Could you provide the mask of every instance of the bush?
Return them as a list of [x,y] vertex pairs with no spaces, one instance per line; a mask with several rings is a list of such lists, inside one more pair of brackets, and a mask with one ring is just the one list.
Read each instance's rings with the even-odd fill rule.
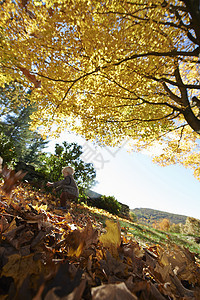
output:
[[163,231],[169,231],[170,225],[170,221],[166,218],[162,219],[161,221],[157,222],[156,221],[152,224],[153,228]]
[[177,224],[173,223],[170,227],[170,232],[177,233],[181,233],[181,224]]
[[190,217],[187,217],[185,225],[183,225],[182,232],[183,233],[194,235],[200,235],[200,220]]
[[137,215],[135,214],[131,211],[130,212],[130,217],[131,221],[136,222],[138,221]]
[[87,202],[89,206],[90,205],[101,209],[103,209],[113,214],[119,215],[120,213],[121,206],[119,202],[116,200],[114,196],[108,196],[102,195],[101,197],[94,199],[96,198],[89,198]]

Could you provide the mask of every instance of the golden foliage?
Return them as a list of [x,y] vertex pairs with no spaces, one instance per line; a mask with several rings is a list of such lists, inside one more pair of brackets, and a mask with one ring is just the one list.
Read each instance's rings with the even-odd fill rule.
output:
[[166,3],[159,0],[143,1],[137,0],[133,3],[126,1],[52,0],[42,1],[14,1],[8,0],[1,3],[0,18],[0,65],[1,69],[0,80],[0,86],[15,80],[32,89],[31,100],[37,107],[37,111],[32,115],[33,120],[32,127],[37,128],[45,135],[53,134],[53,128],[59,133],[64,129],[72,130],[90,139],[102,144],[116,145],[126,138],[136,141],[134,148],[143,148],[159,139],[164,148],[163,155],[158,158],[156,162],[179,163],[193,167],[197,178],[200,174],[197,159],[198,135],[193,132],[200,129],[200,122],[197,117],[198,109],[191,106],[191,99],[193,95],[200,97],[198,79],[200,72],[198,61],[198,38],[190,38],[192,30],[196,33],[194,25],[199,22],[194,13],[191,20],[190,9],[181,1],[170,0]]

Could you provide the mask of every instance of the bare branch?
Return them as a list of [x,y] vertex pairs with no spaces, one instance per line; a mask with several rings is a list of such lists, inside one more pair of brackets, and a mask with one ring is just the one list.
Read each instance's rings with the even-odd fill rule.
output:
[[183,105],[188,106],[189,104],[188,96],[187,93],[187,89],[186,85],[184,85],[180,74],[178,64],[177,67],[174,72],[175,77],[177,82],[179,85],[179,89],[181,93],[181,97]]
[[166,84],[163,80],[162,84],[165,90],[169,95],[172,100],[173,100],[178,104],[182,105],[183,103],[182,104],[182,99],[175,95]]
[[182,127],[181,132],[181,134],[178,142],[177,149],[177,151],[180,146],[181,141],[183,134],[183,130],[184,132],[185,127]]

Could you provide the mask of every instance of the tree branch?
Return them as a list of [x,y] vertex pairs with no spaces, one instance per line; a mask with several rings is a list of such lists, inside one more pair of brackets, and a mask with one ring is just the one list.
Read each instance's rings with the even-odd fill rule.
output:
[[183,136],[183,132],[185,128],[185,127],[186,126],[182,127],[180,137],[178,142],[177,149],[177,151],[180,146],[181,140]]
[[173,112],[164,116],[160,118],[146,119],[135,118],[127,120],[106,120],[100,119],[103,121],[109,123],[124,123],[137,121],[146,122],[151,122],[160,121],[164,119],[168,119],[169,117],[174,116],[168,120],[171,120],[177,117],[177,114],[175,117],[174,112],[173,110]]
[[[166,102],[152,102],[147,100],[140,96],[137,96],[135,92],[128,89],[124,87],[118,83],[116,81],[106,77],[109,81],[111,81],[117,85],[121,88],[124,89],[130,93],[134,94],[135,96],[135,98],[119,96],[120,95],[103,94],[99,93],[85,92],[84,93],[93,95],[97,95],[103,97],[109,97],[114,98],[116,97],[121,99],[134,101],[139,100],[143,101],[141,103],[133,104],[123,104],[115,106],[113,107],[115,108],[128,106],[126,107],[130,107],[137,106],[144,104],[144,103],[149,105],[166,106],[174,110],[175,111],[181,111],[179,112],[183,111],[179,108]],[[106,108],[110,107],[112,107],[114,106],[109,106],[108,105],[104,106],[101,106]]]
[[186,85],[184,85],[179,71],[179,67],[177,66],[174,72],[175,77],[177,82],[179,85],[179,89],[181,93],[181,95],[182,103],[185,104],[183,105],[187,107],[189,104],[188,96],[187,93],[187,89]]
[[186,84],[185,85],[182,81],[180,82],[176,82],[166,78],[157,78],[153,76],[147,75],[143,75],[144,77],[154,80],[158,82],[165,82],[177,87],[182,88],[196,89],[198,90],[200,89],[200,85]]
[[146,144],[146,146],[148,146],[154,142],[167,135],[168,134],[181,128],[183,129],[184,128],[187,126],[190,126],[188,124],[184,124],[182,125],[181,125],[177,127],[173,128],[162,134],[157,137],[151,141]]
[[80,80],[84,78],[85,77],[89,76],[99,71],[100,69],[100,67],[97,67],[96,69],[90,72],[88,72],[83,75],[78,77],[78,78],[70,80],[57,79],[49,77],[50,76],[46,76],[36,72],[34,73],[35,72],[30,72],[32,73],[39,76],[43,78],[45,78],[52,81],[58,82],[71,83],[75,83]]
[[151,56],[155,56],[159,57],[163,56],[172,57],[182,56],[186,56],[191,57],[189,56],[194,56],[198,57],[200,52],[200,47],[198,47],[193,50],[194,51],[176,51],[176,50],[164,52],[160,52],[160,53],[155,51],[143,53],[144,54],[135,54],[125,58],[116,63],[113,63],[113,65],[119,65],[124,62],[138,58]]
[[171,99],[175,101],[177,104],[182,105],[182,99],[178,97],[178,96],[174,94],[166,84],[163,80],[162,83],[162,84],[165,90],[169,95]]
[[154,22],[154,23],[166,26],[168,26],[181,29],[187,32],[188,30],[192,28],[191,25],[188,25],[183,23],[181,18],[179,19],[179,23],[181,24],[176,24],[172,22],[168,21],[159,21],[148,18],[143,18],[133,14],[146,9],[152,8],[154,7],[145,7],[145,8],[135,11],[132,13],[123,12],[115,11],[108,11],[100,13],[97,14],[104,15],[110,14],[121,15],[125,17],[123,18],[130,17],[134,18],[139,22],[134,24],[140,24],[139,21],[149,22],[150,21]]

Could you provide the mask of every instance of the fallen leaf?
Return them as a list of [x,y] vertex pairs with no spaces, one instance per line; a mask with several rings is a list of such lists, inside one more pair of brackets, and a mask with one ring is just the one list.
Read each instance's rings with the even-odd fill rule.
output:
[[28,275],[41,273],[42,265],[41,261],[39,260],[35,261],[33,258],[34,254],[22,257],[22,256],[18,254],[14,254],[8,257],[8,263],[3,266],[1,276],[12,277],[14,280],[16,288],[17,286],[21,286],[22,283]]
[[188,289],[187,289],[183,286],[181,282],[175,274],[174,275],[170,275],[172,281],[176,287],[178,292],[179,292],[180,296],[185,297],[183,296],[190,297],[192,298],[190,299],[194,299],[194,291],[192,291]]
[[10,225],[7,220],[3,215],[0,220],[0,231],[2,234],[5,230],[6,232],[6,229],[8,229]]
[[129,291],[124,282],[117,284],[110,284],[104,285],[97,287],[92,288],[91,291],[92,296],[92,300],[107,300],[109,299],[120,300],[124,299],[129,300],[137,300],[138,298]]
[[105,272],[107,276],[118,275],[124,277],[126,268],[127,268],[125,264],[120,261],[116,259],[107,251],[106,256],[106,260],[101,260],[100,263],[101,267]]
[[115,256],[117,255],[117,248],[120,246],[121,242],[121,231],[120,227],[119,222],[115,223],[113,221],[107,220],[106,221],[106,233],[101,235],[99,239],[102,243],[104,247],[109,249],[111,253]]
[[[197,284],[195,283],[200,282],[199,273],[197,270],[197,264],[196,266],[194,255],[193,255],[186,249],[176,246],[175,249],[170,252],[160,249],[160,261],[163,270],[168,268],[168,266],[171,266],[171,270],[173,270],[176,275],[182,280],[186,280],[190,283]],[[166,271],[165,272],[167,275]]]
[[4,179],[4,183],[2,189],[6,194],[10,195],[11,191],[19,184],[20,180],[22,180],[27,173],[23,173],[21,170],[16,173],[15,172],[14,170],[9,169],[6,167],[4,167],[2,171],[2,174]]
[[96,243],[97,242],[98,232],[96,229],[94,229],[90,221],[87,225],[82,231],[78,230],[75,230],[71,232],[67,235],[66,242],[69,247],[68,254],[70,256],[74,256],[79,257],[81,254],[84,248],[88,248],[92,243]]
[[170,282],[170,274],[173,274],[171,265],[170,264],[163,266],[161,266],[161,265],[157,263],[156,266],[156,267],[154,271],[158,273],[159,275],[160,273],[161,278],[159,278],[163,283],[168,282]]
[[[48,282],[47,282],[43,292],[43,295],[44,299],[59,299],[68,295],[73,292],[76,287],[79,287],[82,281],[81,276],[82,278],[83,271],[76,268],[76,272],[73,277],[73,275],[70,271],[70,266],[68,262],[64,263],[66,264],[61,264],[54,278]],[[79,294],[80,294],[84,291],[82,289],[83,287],[81,284],[81,290]],[[49,297],[49,295],[53,295],[54,293],[54,298]],[[69,298],[64,298],[67,299]]]

